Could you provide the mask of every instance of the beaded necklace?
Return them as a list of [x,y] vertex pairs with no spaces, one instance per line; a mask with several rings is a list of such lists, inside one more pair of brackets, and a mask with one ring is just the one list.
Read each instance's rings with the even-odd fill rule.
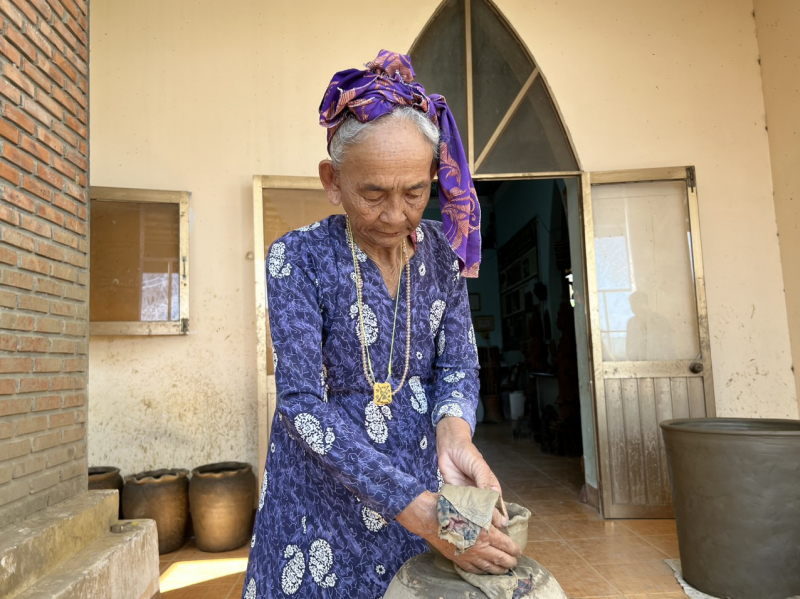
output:
[[407,255],[406,240],[402,240],[402,261],[405,265],[406,273],[406,295],[407,317],[406,346],[405,366],[402,378],[397,387],[393,390],[390,382],[392,371],[392,360],[402,275],[402,269],[399,277],[395,305],[394,319],[388,369],[386,381],[382,383],[377,382],[374,374],[365,332],[363,303],[362,299],[363,283],[351,223],[347,217],[348,240],[353,258],[361,333],[360,337],[362,354],[362,363],[365,377],[367,381],[373,388],[373,400],[376,405],[381,406],[391,404],[393,395],[398,393],[404,385],[409,369],[411,338],[411,285],[410,262]]

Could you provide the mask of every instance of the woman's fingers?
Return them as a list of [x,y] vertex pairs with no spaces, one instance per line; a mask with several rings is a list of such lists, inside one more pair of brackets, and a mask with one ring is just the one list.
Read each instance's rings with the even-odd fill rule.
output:
[[[490,527],[490,531],[481,533],[488,535],[485,537],[487,543],[496,550],[503,554],[508,556],[513,560],[513,565],[507,567],[511,567],[517,564],[515,558],[521,556],[522,552],[520,548],[510,537],[494,527]],[[503,563],[512,563],[507,561]]]
[[497,528],[502,529],[506,528],[508,525],[508,520],[496,507],[493,512],[492,521],[492,525]]

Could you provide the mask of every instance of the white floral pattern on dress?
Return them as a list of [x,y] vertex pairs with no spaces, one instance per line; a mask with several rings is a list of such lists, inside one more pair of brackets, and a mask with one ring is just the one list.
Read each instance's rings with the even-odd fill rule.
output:
[[446,346],[446,339],[445,330],[440,330],[437,346],[437,355],[441,357],[444,354]]
[[428,446],[428,443],[427,436],[423,436],[420,442],[420,447],[422,450],[426,450]]
[[270,444],[270,452],[273,453],[275,452],[275,446],[274,442]]
[[469,341],[473,347],[474,350],[476,355],[478,354],[476,339],[474,328],[475,327],[471,324],[469,329],[468,336]]
[[304,232],[305,232],[311,231],[317,229],[321,224],[321,222],[316,222],[312,224],[305,226],[299,228],[299,231]]
[[292,268],[290,263],[286,263],[286,246],[284,242],[277,242],[272,245],[269,255],[269,260],[268,264],[269,272],[271,276],[278,279],[290,276]]
[[303,534],[307,534],[307,518],[308,517],[304,516],[301,519],[301,525],[303,532]]
[[437,482],[438,486],[437,491],[440,491],[444,484],[444,480],[441,472],[438,466],[437,467]]
[[321,375],[321,381],[323,393],[322,401],[326,403],[328,402],[328,396],[329,388],[327,384],[327,369],[325,365],[323,365]]
[[361,516],[366,528],[372,532],[378,532],[388,525],[381,515],[366,506],[362,505],[361,508]]
[[304,555],[302,551],[298,546],[290,544],[285,547],[283,554],[284,558],[289,560],[283,568],[281,575],[281,584],[283,592],[288,595],[293,595],[299,590],[306,568]]
[[309,570],[314,581],[320,586],[324,588],[331,588],[337,583],[337,575],[329,572],[333,565],[333,553],[329,543],[322,539],[317,539],[312,544],[309,550]]
[[412,393],[411,400],[412,406],[418,413],[423,414],[427,413],[428,409],[427,397],[419,376],[414,376],[409,379],[408,383]]
[[268,474],[265,470],[263,478],[261,490],[258,507],[259,512],[263,508],[267,489],[268,481]]
[[[366,336],[366,343],[369,347],[379,338],[379,332],[376,315],[368,304],[362,302],[363,310],[363,326]],[[361,333],[362,329],[358,306],[357,304],[350,305],[350,318],[354,320],[357,336],[360,341]]]
[[445,416],[463,417],[463,412],[462,408],[458,404],[452,403],[445,403],[439,407],[433,418],[437,417],[441,418]]
[[335,435],[332,429],[328,427],[323,434],[322,426],[316,417],[307,413],[299,413],[294,420],[294,424],[303,440],[312,450],[320,455],[324,455],[329,452],[335,439]]
[[277,370],[278,362],[278,355],[273,345],[272,350],[273,369],[273,373]]
[[466,373],[462,371],[457,371],[449,374],[444,378],[445,382],[453,384],[458,382],[464,379],[466,375]]
[[417,244],[422,243],[423,240],[424,242],[425,235],[423,231],[422,227],[421,225],[417,227],[416,231],[417,239],[416,238]]
[[455,260],[451,266],[451,271],[453,274],[453,281],[458,281],[461,275],[460,268],[458,260]]
[[464,397],[463,393],[457,390],[453,390],[451,394],[451,396],[457,399],[463,399]]
[[256,533],[254,532],[251,538],[250,546],[252,549],[255,545],[256,541]]
[[254,578],[250,578],[243,599],[257,599],[257,592],[256,583]]
[[346,229],[346,234],[348,242],[348,247],[351,243],[355,248],[356,255],[359,262],[363,263],[367,260],[367,256],[356,243],[352,243],[352,237],[350,233],[349,229]]
[[383,576],[386,572],[385,566],[381,564],[377,564],[375,567],[375,571],[378,575]]
[[417,351],[416,354],[416,356],[418,360],[422,360],[424,356],[423,356],[422,352]]
[[420,276],[425,276],[426,272],[426,267],[424,263],[425,262],[421,262],[419,266],[418,271]]
[[429,321],[432,336],[435,336],[438,331],[444,312],[446,308],[446,304],[444,300],[439,299],[434,301],[431,307]]
[[384,444],[388,438],[388,428],[386,420],[392,420],[392,414],[389,405],[379,406],[370,400],[365,409],[365,424],[366,430],[370,438],[377,443]]

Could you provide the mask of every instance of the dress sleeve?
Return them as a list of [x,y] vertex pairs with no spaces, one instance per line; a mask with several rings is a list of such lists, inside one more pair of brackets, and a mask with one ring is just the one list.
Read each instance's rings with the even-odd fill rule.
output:
[[459,276],[447,301],[439,300],[432,310],[432,319],[437,318],[437,313],[441,313],[441,322],[436,337],[437,357],[435,362],[436,374],[435,400],[432,413],[432,422],[435,427],[443,416],[461,417],[469,424],[473,435],[476,422],[476,410],[479,396],[478,359],[465,279]]
[[347,417],[342,407],[328,401],[324,378],[322,352],[323,324],[322,309],[314,260],[302,242],[290,234],[271,246],[268,263],[268,308],[273,350],[276,357],[277,424],[284,427],[305,453],[306,458],[317,462],[367,506],[387,520],[393,519],[420,494],[425,491],[425,486],[414,477],[396,468],[389,457],[378,451],[372,446],[364,430]]

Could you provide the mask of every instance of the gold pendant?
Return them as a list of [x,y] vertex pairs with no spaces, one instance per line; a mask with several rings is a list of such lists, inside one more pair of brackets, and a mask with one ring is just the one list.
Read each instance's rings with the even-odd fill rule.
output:
[[376,382],[373,387],[374,397],[374,403],[379,406],[388,405],[392,403],[392,390],[390,382],[380,383]]

